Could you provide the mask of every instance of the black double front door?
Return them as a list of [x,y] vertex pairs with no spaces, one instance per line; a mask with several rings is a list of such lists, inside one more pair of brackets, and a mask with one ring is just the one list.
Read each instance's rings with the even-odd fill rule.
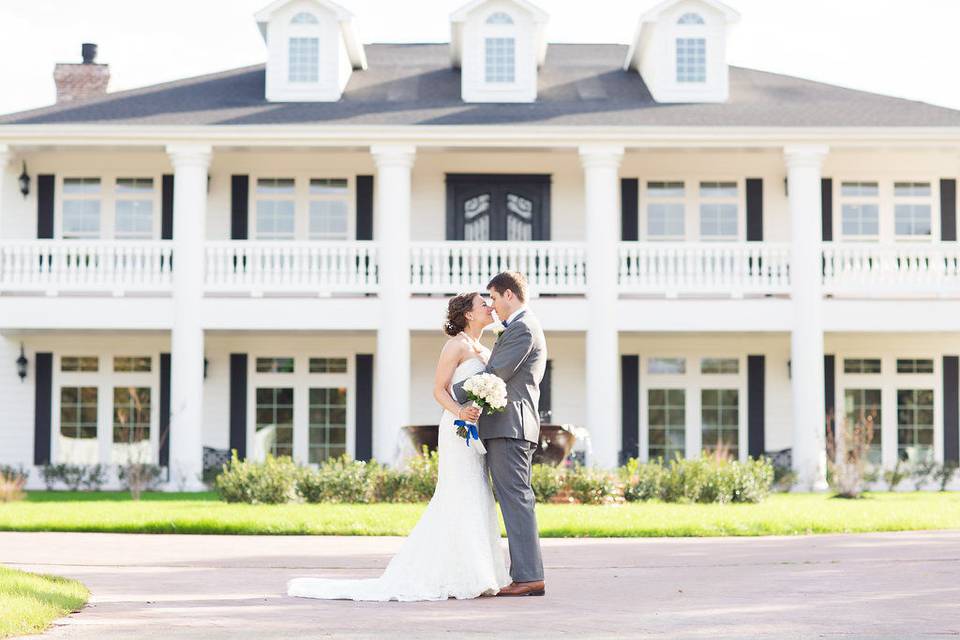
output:
[[447,202],[447,239],[471,241],[532,241],[549,239],[550,195],[550,175],[446,174]]

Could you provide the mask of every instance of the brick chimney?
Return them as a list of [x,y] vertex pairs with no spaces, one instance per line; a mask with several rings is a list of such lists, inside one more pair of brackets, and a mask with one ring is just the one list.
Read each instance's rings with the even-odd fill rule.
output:
[[82,48],[82,63],[59,63],[55,66],[54,77],[57,93],[56,100],[57,104],[72,102],[107,94],[107,86],[110,78],[109,65],[95,63],[97,52],[97,45],[92,43],[83,43]]

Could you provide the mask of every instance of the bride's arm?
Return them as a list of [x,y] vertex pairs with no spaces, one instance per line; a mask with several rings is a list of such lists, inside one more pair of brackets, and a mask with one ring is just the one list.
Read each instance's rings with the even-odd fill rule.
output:
[[455,370],[462,359],[463,353],[467,347],[462,343],[456,340],[449,340],[441,352],[436,371],[433,395],[439,405],[460,419],[475,422],[479,416],[479,411],[472,407],[463,407],[450,396],[448,389]]

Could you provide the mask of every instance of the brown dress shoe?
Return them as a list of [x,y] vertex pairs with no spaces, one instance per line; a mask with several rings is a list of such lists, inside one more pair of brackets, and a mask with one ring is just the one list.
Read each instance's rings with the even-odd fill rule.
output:
[[530,582],[514,582],[500,590],[497,596],[506,597],[531,596],[545,596],[545,584],[543,580]]

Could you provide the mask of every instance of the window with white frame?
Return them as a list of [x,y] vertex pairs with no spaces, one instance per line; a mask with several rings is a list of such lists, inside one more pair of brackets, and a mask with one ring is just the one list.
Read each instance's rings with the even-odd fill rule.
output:
[[309,373],[347,373],[348,367],[347,362],[347,358],[314,357],[309,359]]
[[288,39],[288,81],[299,83],[315,83],[319,81],[319,56],[320,40],[316,37],[293,36]]
[[309,463],[319,464],[328,459],[344,455],[347,451],[347,388],[309,388],[308,459]]
[[97,372],[99,368],[99,358],[95,356],[61,356],[61,372]]
[[934,390],[928,389],[897,389],[897,420],[898,434],[897,439],[898,459],[913,463],[932,462],[934,454]]
[[115,356],[113,359],[113,372],[132,372],[141,373],[150,372],[152,367],[152,358],[149,356]]
[[678,19],[677,23],[681,25],[704,25],[705,23],[703,17],[699,14],[690,12],[684,14]]
[[99,462],[99,455],[97,443],[98,433],[98,388],[94,386],[65,386],[60,387],[60,412],[59,437],[57,447],[59,453],[58,458],[61,462],[72,464],[95,464]]
[[309,184],[309,237],[313,240],[346,240],[348,236],[349,191],[347,179],[339,178],[311,178]]
[[686,362],[685,358],[679,357],[650,357],[647,362],[647,370],[648,374],[657,375],[673,375],[684,374],[686,371]]
[[838,436],[845,431],[853,433],[856,429],[862,433],[865,440],[869,440],[867,459],[870,463],[880,464],[882,453],[882,390],[877,388],[865,388],[855,387],[844,389],[844,404],[843,423],[834,426],[834,431]]
[[113,390],[113,433],[112,462],[118,464],[152,462],[150,443],[151,415],[151,388],[138,386],[116,386]]
[[681,37],[676,39],[676,79],[678,83],[706,83],[706,39],[702,37]]
[[256,220],[255,231],[257,239],[280,240],[292,240],[295,236],[295,219],[296,199],[295,180],[291,178],[258,178],[256,189]]
[[739,203],[738,186],[737,182],[725,182],[712,181],[708,182],[700,182],[700,236],[702,240],[736,240],[738,236]]
[[877,358],[844,358],[844,374],[880,374],[882,369],[881,359]]
[[932,191],[930,182],[894,182],[894,225],[895,235],[899,238],[930,238],[932,231]]
[[843,181],[840,189],[841,233],[844,238],[851,239],[875,239],[879,237],[880,229],[879,219],[880,203],[879,183],[870,181]]
[[256,430],[255,457],[260,457],[269,454],[276,456],[293,456],[294,420],[294,389],[290,387],[257,387],[255,394],[256,403],[255,426]]
[[154,220],[153,216],[154,200],[154,182],[152,178],[117,178],[115,188],[115,206],[114,237],[122,239],[151,239],[154,234]]
[[707,374],[718,375],[735,374],[739,373],[739,358],[723,358],[711,357],[701,359],[701,374]]
[[295,362],[293,357],[257,357],[255,363],[257,373],[294,373]]
[[291,24],[296,25],[319,25],[319,20],[313,14],[306,12],[298,12],[291,20]]
[[725,452],[735,460],[739,455],[739,390],[726,388],[714,389],[703,388],[701,392],[701,429],[702,447],[704,451],[710,453]]
[[684,183],[680,181],[674,182],[653,181],[647,182],[646,195],[646,213],[647,219],[646,232],[649,240],[683,240],[685,235],[685,192]]
[[934,373],[934,363],[933,359],[925,358],[898,358],[896,364],[897,374],[930,374]]
[[101,230],[100,226],[102,195],[100,178],[92,178],[75,177],[63,179],[61,236],[65,239],[95,239],[100,237]]
[[686,390],[681,388],[650,388],[647,393],[648,419],[648,459],[652,460],[660,457],[666,462],[676,457],[685,458],[686,400]]
[[485,45],[485,82],[495,84],[507,84],[515,82],[516,71],[515,58],[516,41],[514,37],[486,37],[484,41]]

